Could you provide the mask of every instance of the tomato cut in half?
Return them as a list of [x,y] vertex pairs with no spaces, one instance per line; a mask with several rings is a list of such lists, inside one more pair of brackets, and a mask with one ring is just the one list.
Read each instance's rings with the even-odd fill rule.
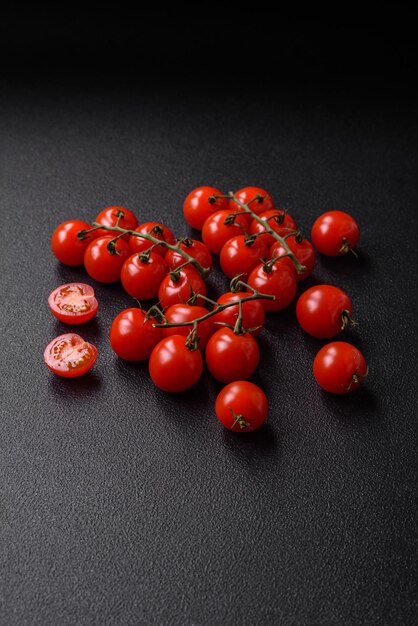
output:
[[95,346],[85,341],[80,335],[73,333],[68,333],[59,336],[52,340],[47,346],[44,352],[44,360],[48,368],[54,373],[60,376],[70,378],[78,377],[89,371],[96,361],[98,352]]
[[96,314],[98,309],[98,302],[94,295],[94,290],[90,285],[82,283],[69,283],[60,286],[53,290],[48,298],[48,302],[51,312],[59,321],[70,324],[81,324],[86,322],[93,318]]

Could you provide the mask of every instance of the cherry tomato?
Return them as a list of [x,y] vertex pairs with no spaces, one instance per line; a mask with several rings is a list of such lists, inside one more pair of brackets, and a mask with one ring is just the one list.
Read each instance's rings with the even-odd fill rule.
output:
[[51,246],[54,256],[63,264],[71,266],[83,265],[84,254],[86,249],[90,243],[96,236],[97,231],[93,231],[83,239],[78,239],[78,232],[91,229],[91,225],[86,222],[78,220],[69,220],[59,225],[54,231],[51,240]]
[[[119,222],[119,227],[129,230],[135,230],[138,225],[138,221],[136,217],[129,209],[118,206],[112,206],[102,210],[97,216],[94,221],[99,223],[105,226],[112,227],[116,225],[119,215],[123,214]],[[100,237],[110,235],[117,236],[117,231],[112,232],[104,229],[97,229],[97,236]],[[129,235],[127,235],[122,238],[127,241],[129,240]]]
[[[171,230],[166,226],[159,222],[147,222],[140,225],[135,229],[136,232],[144,234],[150,234],[160,240],[165,241],[170,244],[175,244],[175,238]],[[148,240],[137,236],[131,235],[129,239],[129,246],[132,253],[139,253],[147,251],[154,244]],[[152,251],[155,252],[164,257],[168,249],[163,246],[155,246]]]
[[88,321],[97,314],[98,307],[98,303],[94,295],[94,289],[89,285],[82,283],[70,283],[59,286],[52,291],[48,299],[48,304],[53,315],[62,322],[70,324],[80,324]]
[[[186,238],[180,244],[180,249],[187,253],[197,261],[202,267],[210,269],[212,268],[212,256],[209,250],[205,244],[197,240]],[[186,260],[179,252],[169,249],[166,253],[165,258],[171,269],[174,269],[184,264]]]
[[[260,214],[260,218],[265,221],[272,230],[281,236],[288,234],[289,230],[297,230],[297,225],[293,218],[286,212],[279,210],[271,210]],[[252,234],[263,233],[265,230],[265,226],[255,219],[251,222],[250,229],[250,233]],[[267,233],[260,236],[259,239],[262,239],[268,249],[277,241],[271,234]]]
[[218,198],[216,199],[212,196],[223,195],[221,191],[213,187],[203,186],[195,189],[189,193],[184,202],[183,207],[184,218],[189,225],[197,230],[201,230],[206,219],[212,214],[220,210],[228,209],[230,201],[226,198]]
[[[293,272],[297,281],[301,281],[311,274],[315,263],[315,252],[311,243],[305,239],[300,240],[294,234],[286,238],[286,242],[293,253],[301,264],[305,266],[306,270],[301,273],[298,272],[292,260],[288,257],[281,259],[278,263],[283,264],[290,268]],[[287,251],[279,241],[276,241],[272,246],[270,250],[270,258],[274,258],[287,253]]]
[[127,258],[122,267],[120,276],[122,285],[127,293],[138,300],[148,300],[157,296],[159,287],[163,280],[166,276],[169,268],[163,257],[156,253],[151,252],[148,254],[139,254],[135,253]]
[[[242,303],[242,327],[245,330],[255,328],[249,333],[255,336],[259,334],[264,323],[265,317],[264,307],[261,300],[253,300]],[[218,323],[222,323],[234,327],[239,314],[239,304],[224,309],[218,313],[213,317],[216,329]],[[227,292],[218,298],[217,303],[224,304],[237,301],[240,298],[248,297],[250,294],[247,292]]]
[[[158,299],[164,310],[174,304],[181,303],[186,303],[194,293],[206,295],[206,286],[204,281],[198,273],[193,269],[187,267],[175,273],[178,278],[173,278],[172,274],[168,274],[161,283],[158,292]],[[198,304],[203,300],[198,298],[195,304]]]
[[[249,186],[251,187],[246,187],[234,193],[234,194],[242,204],[246,204],[251,201],[250,206],[251,210],[258,215],[264,212],[272,210],[275,208],[273,200],[270,194],[262,188]],[[230,209],[234,211],[239,211],[243,209],[232,200],[230,202]]]
[[91,242],[87,248],[84,257],[84,262],[85,268],[90,277],[99,282],[106,283],[111,283],[119,280],[122,267],[130,252],[127,243],[121,239],[117,240],[114,245],[114,254],[108,248],[108,244],[113,240],[113,235],[104,237],[100,237]]
[[241,215],[236,216],[231,223],[227,222],[232,219],[233,213],[229,210],[223,210],[215,213],[208,218],[203,225],[202,234],[203,241],[211,252],[215,254],[220,254],[222,247],[231,238],[238,235],[245,235],[247,228],[247,223],[245,217]]
[[357,223],[353,217],[347,213],[342,211],[334,210],[322,214],[313,224],[311,235],[312,241],[320,253],[329,256],[340,256],[345,254],[355,247],[359,238],[359,228]]
[[[164,313],[167,323],[180,323],[192,321],[207,314],[208,310],[201,306],[182,304],[178,303],[171,306]],[[214,331],[214,325],[213,316],[197,324],[197,337],[199,337],[198,346],[200,350],[205,348],[210,337]],[[176,326],[162,329],[163,336],[180,335],[188,336],[193,327],[191,324],[186,326]]]
[[206,349],[205,357],[208,368],[213,377],[222,382],[227,383],[235,380],[246,379],[252,375],[257,367],[259,362],[259,348],[257,343],[251,334],[247,333],[243,334],[236,334],[230,329],[226,327],[216,331],[209,340]]
[[64,377],[71,378],[80,376],[88,371],[94,364],[97,358],[97,350],[95,346],[85,341],[79,334],[69,333],[59,336],[52,340],[47,346],[44,352],[44,360],[48,368],[57,375]]
[[110,330],[110,343],[113,350],[120,358],[129,361],[139,361],[147,359],[156,345],[162,338],[162,329],[154,327],[155,319],[146,317],[146,312],[138,308],[129,308],[124,310],[116,316],[112,323]]
[[266,311],[278,311],[287,307],[293,299],[296,293],[297,285],[294,273],[285,265],[276,262],[269,270],[263,263],[254,268],[248,279],[248,284],[261,293],[275,295],[275,300],[261,300],[263,306]]
[[246,280],[250,272],[264,259],[267,254],[267,249],[265,245],[259,238],[253,239],[244,235],[238,235],[225,243],[221,250],[220,257],[220,263],[222,270],[227,277],[232,278],[239,274],[243,274],[242,280]]
[[257,429],[265,422],[268,411],[268,401],[263,391],[256,385],[247,381],[235,381],[225,386],[220,392],[217,397],[215,405],[215,412],[222,425],[229,430],[240,433],[253,431]]
[[331,342],[320,349],[315,358],[313,364],[313,372],[316,380],[321,387],[329,392],[337,394],[342,394],[353,391],[359,387],[368,373],[368,368],[361,352],[352,345],[345,342]]
[[163,339],[156,345],[151,354],[149,362],[149,371],[151,378],[155,385],[164,391],[169,392],[181,392],[186,390],[193,386],[199,379],[202,373],[203,367],[203,362],[200,350],[187,348],[186,339],[183,335],[173,335]]
[[346,293],[337,287],[329,285],[318,285],[309,289],[302,293],[297,302],[296,309],[296,315],[299,323],[305,332],[317,338],[330,338],[340,333],[349,322],[352,311],[352,304],[350,299]]

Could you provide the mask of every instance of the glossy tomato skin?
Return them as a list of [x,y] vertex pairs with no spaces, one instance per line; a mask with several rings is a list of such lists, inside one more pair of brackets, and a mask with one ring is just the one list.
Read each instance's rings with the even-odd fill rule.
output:
[[251,382],[238,380],[230,383],[223,388],[218,395],[215,404],[215,412],[220,423],[229,430],[242,433],[256,430],[265,422],[268,412],[268,401],[263,391],[258,386]]
[[311,234],[312,242],[319,252],[328,256],[341,256],[347,253],[351,249],[355,247],[359,238],[359,226],[353,217],[345,212],[336,210],[327,212],[318,217],[312,228]]
[[[261,213],[259,217],[276,233],[281,236],[288,234],[289,230],[297,230],[297,225],[293,218],[286,212],[286,213],[280,210],[272,210]],[[253,234],[263,233],[265,230],[265,226],[255,219],[251,222],[250,229],[250,233]],[[260,235],[259,239],[263,240],[264,243],[268,249],[277,241],[272,234],[267,233]],[[280,223],[277,222],[275,218],[279,219]]]
[[229,201],[227,198],[217,198],[214,203],[208,199],[218,195],[225,195],[220,191],[213,187],[207,186],[203,186],[195,189],[189,193],[184,202],[183,207],[183,212],[186,222],[193,228],[197,230],[201,230],[207,218],[214,213],[220,210],[228,209]]
[[[208,310],[201,306],[182,304],[178,303],[171,306],[164,313],[167,323],[189,322],[194,320],[207,314]],[[198,346],[201,350],[205,348],[210,337],[214,331],[214,325],[213,316],[198,323],[197,330],[197,335],[199,338]],[[194,325],[176,326],[162,329],[163,336],[167,337],[173,335],[182,335],[187,337]]]
[[258,265],[251,273],[248,279],[248,284],[261,293],[275,295],[275,300],[261,300],[263,306],[266,311],[279,311],[287,307],[293,299],[296,293],[297,285],[294,273],[285,265],[276,262],[272,267],[270,271],[266,271],[264,264]]
[[258,238],[254,240],[249,239],[244,235],[238,235],[225,243],[221,250],[220,257],[220,263],[222,270],[227,277],[231,279],[238,274],[243,274],[242,279],[245,282],[250,272],[267,256],[267,249],[264,243]]
[[[159,222],[147,222],[140,225],[135,229],[136,232],[144,234],[151,234],[156,238],[171,244],[175,244],[175,237],[171,230],[163,224]],[[147,251],[154,244],[150,241],[131,234],[129,238],[129,246],[132,253],[139,253]],[[156,247],[151,250],[164,258],[168,249],[163,246],[156,246]]]
[[[101,210],[94,221],[97,222],[105,226],[112,227],[116,225],[118,218],[118,213],[122,211],[124,215],[119,222],[119,226],[127,230],[135,230],[138,225],[138,221],[134,213],[125,207],[117,206],[112,206]],[[119,233],[116,231],[110,231],[103,229],[97,229],[97,236],[100,237],[110,235],[115,236]],[[122,238],[127,241],[129,240],[129,235],[126,235]]]
[[113,237],[111,236],[100,237],[91,242],[87,248],[84,257],[84,262],[85,268],[90,277],[99,282],[106,283],[112,283],[119,280],[121,271],[123,264],[130,254],[129,248],[126,242],[120,239],[115,242],[115,254],[110,253],[107,246]]
[[[242,326],[244,330],[255,328],[250,332],[254,337],[260,333],[265,320],[265,311],[261,300],[255,300],[242,303]],[[212,317],[214,318],[215,328],[220,328],[222,324],[227,324],[234,327],[239,314],[239,304],[224,309]],[[218,298],[217,303],[221,304],[225,304],[236,301],[240,298],[248,297],[250,294],[247,292],[227,292]]]
[[313,372],[316,380],[321,387],[327,391],[336,394],[344,394],[353,391],[358,388],[361,384],[368,371],[365,359],[360,351],[352,345],[345,342],[331,342],[320,349],[314,360],[313,367]]
[[[295,265],[289,257],[286,257],[277,262],[285,265],[291,269],[294,274],[296,279],[298,282],[304,279],[310,275],[315,265],[315,252],[313,246],[308,240],[304,239],[300,242],[297,242],[295,236],[293,235],[287,238],[286,242],[293,253],[301,264],[305,266],[306,270],[301,273],[297,272]],[[271,247],[269,257],[274,258],[286,254],[286,250],[280,242],[276,241]]]
[[87,342],[80,336],[74,333],[68,333],[59,336],[52,340],[47,346],[44,352],[44,360],[47,366],[53,373],[66,378],[72,378],[80,376],[89,371],[94,364],[97,358],[97,350],[95,346]]
[[296,315],[299,323],[304,331],[317,338],[330,338],[338,334],[342,331],[344,326],[342,316],[343,312],[346,311],[350,317],[352,313],[352,304],[350,299],[346,293],[337,287],[329,285],[317,285],[305,291],[299,298],[296,307]]
[[112,323],[109,337],[111,346],[114,352],[121,358],[128,361],[141,361],[147,359],[156,345],[163,338],[162,329],[154,327],[155,319],[146,317],[146,311],[136,308],[128,308],[119,313],[115,318]]
[[205,222],[202,229],[202,239],[210,251],[215,254],[219,255],[224,244],[230,239],[238,235],[244,235],[247,230],[247,222],[244,216],[240,215],[236,216],[232,224],[225,224],[226,219],[234,213],[229,210],[222,210],[224,211],[219,211],[210,216]]
[[182,335],[174,335],[164,338],[156,345],[151,354],[149,362],[149,372],[152,380],[157,387],[164,391],[173,393],[185,391],[194,385],[199,379],[202,373],[203,367],[203,362],[200,350],[190,350],[186,345],[186,338]]
[[[179,276],[178,280],[173,280],[172,276],[169,274],[164,278],[159,287],[158,293],[158,297],[161,307],[165,309],[177,303],[187,303],[193,293],[206,295],[206,284],[199,274],[193,269],[187,267],[178,272]],[[198,298],[195,304],[200,304],[203,300]]]
[[59,321],[73,325],[85,323],[91,319],[96,315],[98,308],[98,302],[94,295],[94,289],[89,285],[82,283],[69,283],[60,286],[53,290],[48,298],[48,302],[51,312]]
[[[210,251],[204,243],[193,239],[187,239],[180,244],[180,249],[187,253],[197,261],[204,268],[211,269],[213,264],[212,256]],[[165,258],[171,269],[175,269],[185,263],[186,259],[179,252],[172,250],[167,250]]]
[[86,239],[80,240],[77,236],[80,231],[87,230],[93,227],[86,222],[79,220],[69,220],[59,225],[54,231],[51,240],[51,248],[54,255],[61,263],[70,266],[78,266],[83,264],[84,254],[89,244],[96,236],[96,230],[88,235]]
[[151,299],[157,296],[159,287],[163,280],[166,276],[169,269],[163,257],[156,253],[152,252],[143,259],[137,253],[133,254],[127,258],[122,267],[120,276],[123,287],[128,294],[141,301]]
[[[250,208],[255,214],[259,215],[267,211],[274,210],[275,208],[273,200],[270,194],[265,190],[261,188],[252,186],[248,186],[233,193],[244,205],[251,201],[258,196],[262,197],[250,203]],[[230,199],[230,209],[234,211],[239,211],[243,209],[234,201]],[[250,220],[252,219],[250,215]]]
[[243,334],[236,334],[230,329],[226,327],[216,331],[209,340],[206,349],[205,357],[207,366],[213,377],[222,382],[227,383],[237,380],[249,378],[254,372],[258,365],[260,356],[258,344],[251,334],[247,333]]

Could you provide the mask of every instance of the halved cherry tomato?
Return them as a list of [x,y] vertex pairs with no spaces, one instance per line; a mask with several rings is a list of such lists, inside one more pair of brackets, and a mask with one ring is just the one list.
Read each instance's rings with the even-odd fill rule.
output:
[[219,254],[224,244],[230,239],[238,235],[244,235],[247,230],[247,222],[245,217],[241,215],[233,217],[233,212],[229,210],[221,210],[208,217],[203,226],[202,233],[202,239],[210,251],[215,254]]
[[126,292],[133,297],[139,300],[148,300],[157,296],[159,287],[168,271],[168,265],[163,257],[156,253],[151,252],[143,255],[135,253],[130,256],[125,262],[122,267],[120,276],[122,284]]
[[90,320],[97,313],[98,307],[98,303],[94,295],[94,290],[90,285],[82,283],[70,283],[59,286],[52,291],[48,299],[48,304],[53,315],[62,322],[70,324],[81,324]]
[[198,381],[202,373],[203,367],[203,362],[200,350],[189,348],[186,344],[186,338],[182,335],[173,335],[163,339],[156,345],[151,354],[149,362],[149,370],[151,378],[155,385],[164,391],[169,392],[180,392],[190,388]]
[[222,270],[227,277],[232,278],[238,274],[242,274],[242,280],[245,281],[252,270],[256,266],[267,256],[267,248],[260,238],[253,239],[245,235],[239,235],[234,237],[225,243],[221,250],[220,257],[220,262]]
[[[125,207],[117,206],[112,206],[102,210],[97,216],[94,221],[106,226],[111,227],[115,226],[118,220],[120,215],[122,215],[119,221],[119,227],[129,230],[135,230],[138,225],[138,221],[134,213]],[[115,236],[119,233],[116,231],[112,232],[104,229],[98,229],[97,234],[98,237],[106,236],[108,235]],[[129,235],[124,235],[123,239],[127,241],[129,240]]]
[[[245,330],[252,329],[251,334],[255,336],[259,334],[264,323],[265,317],[264,307],[261,300],[253,300],[242,303],[242,328]],[[239,314],[239,304],[226,308],[213,316],[215,328],[219,328],[222,324],[226,324],[234,328]],[[226,292],[218,298],[217,303],[224,304],[237,301],[240,298],[248,297],[250,294],[247,292]]]
[[269,269],[263,264],[258,265],[251,273],[248,279],[248,284],[260,293],[274,295],[276,300],[261,300],[263,306],[266,311],[278,311],[283,309],[288,306],[293,299],[296,293],[297,285],[295,277],[291,269],[281,263],[277,262]]
[[71,266],[83,265],[84,254],[91,241],[97,237],[97,231],[90,232],[84,239],[79,239],[78,234],[82,231],[90,230],[91,225],[86,222],[79,220],[69,220],[57,226],[54,231],[51,240],[51,245],[52,251],[56,258],[63,264]]
[[[291,230],[297,230],[297,226],[295,221],[288,213],[281,210],[271,210],[260,214],[259,217],[268,224],[269,227],[280,236],[284,236]],[[251,234],[263,233],[265,229],[264,225],[255,219],[251,222],[250,229]],[[259,238],[263,240],[268,249],[277,241],[272,234],[267,233],[259,236]]]
[[[150,234],[161,241],[165,241],[170,244],[175,244],[175,238],[173,232],[166,226],[159,222],[147,222],[140,225],[135,229],[136,232],[144,234]],[[129,246],[132,253],[139,253],[147,251],[151,246],[155,245],[150,240],[133,235],[131,235],[129,239]],[[159,254],[164,258],[168,249],[163,246],[155,246],[152,251]]]
[[222,382],[227,383],[236,380],[249,378],[254,372],[259,362],[260,357],[258,344],[251,334],[247,333],[243,334],[235,334],[230,328],[224,327],[215,332],[209,340],[206,349],[205,357],[208,368],[213,377]]
[[[168,323],[177,323],[190,322],[207,314],[208,310],[201,306],[182,304],[178,303],[171,306],[165,311],[164,315]],[[214,331],[214,325],[213,316],[197,324],[197,337],[199,337],[198,346],[200,350],[205,348],[210,337]],[[189,336],[190,331],[194,328],[192,324],[184,326],[175,326],[161,329],[164,336],[179,335]]]
[[[203,268],[211,269],[213,264],[211,252],[203,242],[193,239],[187,238],[182,240],[179,246],[181,250],[185,252],[195,259]],[[166,251],[165,259],[172,270],[184,264],[186,260],[179,252],[169,249]]]
[[353,391],[359,387],[368,373],[368,368],[361,352],[351,344],[344,342],[331,342],[320,349],[314,360],[313,367],[314,376],[319,385],[324,389],[329,392],[337,394],[343,394]]
[[225,386],[218,395],[215,404],[215,412],[222,425],[229,430],[236,432],[250,432],[255,430],[261,426],[265,421],[268,413],[268,401],[263,391],[256,385],[247,381],[235,381]]
[[[163,310],[174,304],[181,303],[186,303],[194,293],[199,294],[206,295],[206,284],[196,270],[187,267],[175,272],[167,275],[160,284],[158,292],[158,298]],[[196,304],[202,303],[202,299],[197,298]]]
[[320,253],[329,256],[340,256],[345,254],[355,247],[359,238],[359,226],[353,217],[347,213],[342,211],[334,210],[325,213],[318,217],[313,225],[311,233],[312,241]]
[[350,321],[352,310],[352,303],[348,295],[340,289],[331,285],[317,285],[303,292],[297,301],[296,310],[296,315],[299,323],[305,332],[317,338],[330,338],[340,333]]
[[156,345],[163,338],[162,329],[154,327],[155,319],[146,317],[146,312],[138,308],[129,308],[124,310],[116,316],[112,323],[110,331],[110,344],[115,353],[121,358],[128,361],[139,361],[147,359]]
[[70,378],[81,376],[89,370],[94,364],[97,358],[97,350],[95,346],[85,341],[80,335],[72,333],[68,333],[59,336],[52,340],[47,346],[44,352],[44,360],[48,368],[54,373],[60,376]]
[[[285,257],[277,262],[283,264],[292,270],[298,282],[304,279],[311,274],[315,263],[315,252],[313,246],[308,240],[292,235],[286,238],[286,242],[290,249],[299,261],[306,269],[301,273],[297,272],[295,265],[289,257]],[[270,253],[270,258],[274,258],[283,255],[287,254],[287,251],[279,241],[277,241],[271,246]]]
[[189,193],[184,202],[183,209],[184,218],[189,225],[197,230],[201,230],[206,219],[212,214],[219,210],[228,209],[229,201],[227,198],[214,198],[214,196],[223,196],[222,192],[213,187],[203,186],[195,189]]
[[87,272],[95,281],[106,283],[111,283],[119,280],[122,267],[130,252],[126,242],[119,238],[115,243],[113,249],[113,253],[109,250],[108,246],[113,237],[111,234],[110,236],[100,237],[91,242],[87,248],[84,257],[84,264]]

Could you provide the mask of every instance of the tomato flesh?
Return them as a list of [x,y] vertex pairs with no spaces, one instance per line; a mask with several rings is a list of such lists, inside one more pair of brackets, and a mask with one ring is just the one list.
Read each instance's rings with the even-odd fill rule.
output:
[[59,336],[52,340],[47,346],[44,352],[44,360],[48,368],[54,373],[63,377],[71,378],[80,376],[89,371],[94,364],[97,358],[97,350],[95,346],[85,341],[80,335],[73,333],[68,333]]
[[48,298],[48,302],[51,312],[59,321],[70,324],[81,324],[86,322],[93,318],[96,314],[98,309],[98,302],[94,295],[94,289],[89,285],[82,283],[69,283],[60,286],[53,290]]

